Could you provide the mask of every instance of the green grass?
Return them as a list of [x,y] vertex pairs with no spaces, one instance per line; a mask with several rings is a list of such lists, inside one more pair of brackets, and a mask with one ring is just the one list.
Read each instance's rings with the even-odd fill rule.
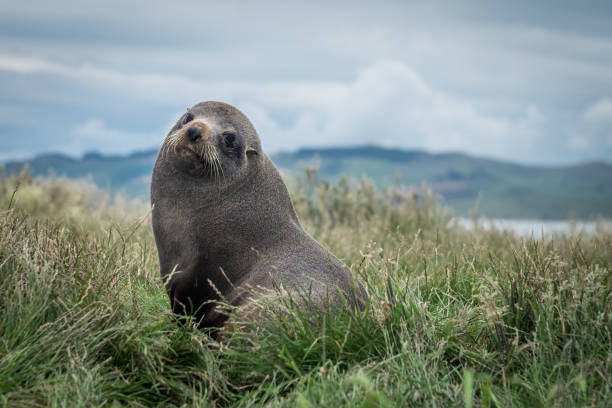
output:
[[393,189],[379,193],[367,182],[354,184],[343,179],[332,185],[319,182],[316,173],[308,172],[291,183],[292,196],[304,226],[351,267],[366,286],[371,299],[366,311],[336,313],[286,299],[271,305],[263,298],[254,305],[265,312],[255,324],[247,322],[222,344],[189,325],[178,327],[173,319],[159,273],[148,211],[142,204],[113,201],[93,187],[64,180],[32,180],[28,174],[0,179],[0,403],[4,406],[286,406],[290,407],[481,406],[608,406],[612,398],[612,232],[602,227],[593,236],[556,236],[551,239],[521,239],[507,232],[467,231],[448,223],[451,216],[430,197],[403,196]]

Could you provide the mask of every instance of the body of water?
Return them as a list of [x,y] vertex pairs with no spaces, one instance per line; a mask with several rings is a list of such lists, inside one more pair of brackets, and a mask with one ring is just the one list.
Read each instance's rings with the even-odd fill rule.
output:
[[581,234],[590,235],[596,232],[598,228],[612,229],[612,221],[591,221],[569,220],[550,220],[528,219],[511,219],[479,218],[476,222],[473,218],[457,217],[452,220],[468,229],[476,229],[474,228],[505,230],[511,231],[521,236],[535,236],[533,237],[550,236],[556,234],[569,234],[576,235]]

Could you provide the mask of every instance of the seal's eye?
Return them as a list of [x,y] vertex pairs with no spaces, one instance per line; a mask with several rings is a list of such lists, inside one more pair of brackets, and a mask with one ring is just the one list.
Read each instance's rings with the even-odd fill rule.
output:
[[182,125],[184,125],[188,123],[194,119],[194,115],[190,112],[187,112],[184,116],[182,121]]
[[233,147],[235,139],[235,134],[231,132],[227,131],[223,133],[224,141],[226,147]]

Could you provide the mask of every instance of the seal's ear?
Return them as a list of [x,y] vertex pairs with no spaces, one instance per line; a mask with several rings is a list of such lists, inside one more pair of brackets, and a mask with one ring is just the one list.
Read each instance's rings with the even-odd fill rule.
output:
[[258,155],[258,154],[257,150],[252,147],[247,147],[246,152],[247,155],[253,154]]
[[188,108],[186,112],[180,121],[180,125],[182,126],[188,123],[194,119],[194,116],[190,109]]

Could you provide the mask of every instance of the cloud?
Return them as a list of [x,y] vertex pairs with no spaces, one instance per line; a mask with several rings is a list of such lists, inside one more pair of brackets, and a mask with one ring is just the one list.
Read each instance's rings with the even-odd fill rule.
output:
[[580,115],[580,119],[576,126],[577,130],[568,137],[566,144],[569,148],[581,151],[586,151],[589,149],[597,149],[602,153],[612,154],[612,98],[608,97],[603,97],[590,104],[584,109]]
[[72,153],[76,154],[88,151],[97,151],[105,153],[129,153],[143,148],[143,146],[152,146],[161,143],[160,136],[161,132],[153,133],[130,132],[117,129],[108,128],[102,120],[98,119],[90,119],[78,125],[74,128],[71,146]]
[[[29,75],[48,74],[80,81],[84,86],[114,94],[115,98],[165,104],[196,103],[204,94],[209,99],[228,101],[242,108],[259,130],[265,148],[271,151],[287,150],[306,145],[337,145],[373,143],[404,148],[422,148],[435,151],[466,150],[473,154],[519,158],[528,153],[540,132],[543,116],[534,104],[527,105],[521,114],[514,118],[483,113],[468,100],[456,97],[435,88],[410,66],[399,61],[380,61],[361,69],[351,81],[278,81],[274,82],[197,80],[183,76],[140,73],[126,73],[87,65],[73,66],[38,59],[0,56],[0,69]],[[121,152],[153,145],[163,132],[139,133],[107,128],[101,119],[91,119],[76,126],[74,134],[77,138],[71,149],[115,149]],[[274,112],[283,111],[287,119],[283,123]]]
[[567,141],[567,146],[573,149],[581,150],[585,150],[591,146],[591,140],[586,134],[582,133],[583,134],[575,134],[570,136]]
[[484,114],[466,100],[459,99],[435,89],[410,67],[403,63],[391,61],[383,61],[362,69],[353,81],[336,85],[335,92],[328,99],[315,88],[310,89],[310,95],[303,90],[302,96],[307,102],[318,96],[317,104],[304,103],[301,107],[301,112],[290,126],[284,127],[268,124],[269,130],[280,135],[277,140],[283,142],[273,145],[273,149],[281,149],[283,144],[298,145],[336,145],[374,143],[405,148],[423,148],[434,151],[465,150],[467,145],[471,153],[497,156],[501,157],[511,155],[518,158],[530,149],[534,138],[538,137],[543,116],[534,105],[527,106],[520,117],[512,119]]
[[597,101],[591,105],[583,112],[582,116],[583,120],[589,124],[597,126],[612,126],[612,98],[607,97],[601,99]]

